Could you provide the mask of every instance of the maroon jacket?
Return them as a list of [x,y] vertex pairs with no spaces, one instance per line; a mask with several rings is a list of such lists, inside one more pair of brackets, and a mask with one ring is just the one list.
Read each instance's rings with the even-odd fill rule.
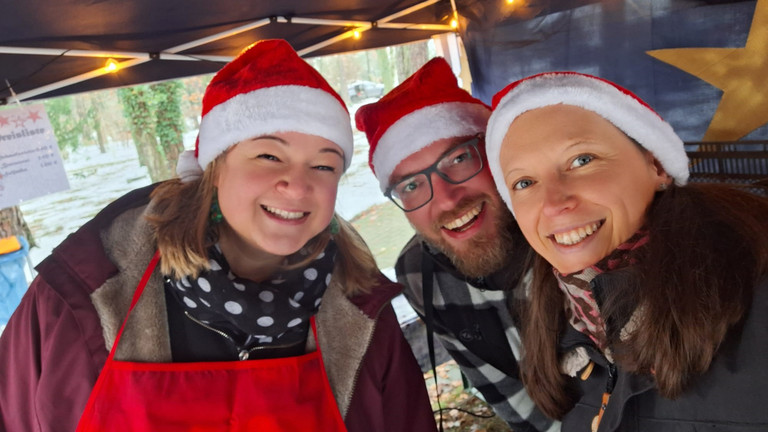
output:
[[[45,432],[74,431],[129,304],[138,281],[155,249],[150,230],[143,217],[152,187],[134,191],[110,205],[56,248],[37,268],[39,272],[0,339],[0,430],[11,432]],[[332,389],[349,431],[436,431],[435,425],[422,374],[401,331],[389,301],[399,292],[399,286],[383,278],[368,294],[347,298],[332,281],[323,299],[323,305],[317,316],[318,336]],[[161,276],[158,269],[153,275],[127,325],[116,354],[117,359],[137,361],[171,361],[170,345]]]

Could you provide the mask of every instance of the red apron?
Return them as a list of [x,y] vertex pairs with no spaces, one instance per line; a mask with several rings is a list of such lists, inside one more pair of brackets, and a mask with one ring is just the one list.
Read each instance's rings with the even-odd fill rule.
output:
[[[77,432],[133,431],[192,432],[291,431],[347,431],[328,382],[318,342],[316,351],[295,357],[262,360],[178,363],[146,363],[114,360],[115,351],[125,326],[124,321],[89,399],[78,426]],[[155,253],[136,290],[128,314],[132,311],[159,259],[159,253]],[[311,319],[313,336],[317,342],[315,320]]]

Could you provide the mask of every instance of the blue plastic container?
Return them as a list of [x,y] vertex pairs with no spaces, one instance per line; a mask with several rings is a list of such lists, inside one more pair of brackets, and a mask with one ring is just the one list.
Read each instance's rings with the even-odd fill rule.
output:
[[0,255],[0,327],[5,325],[16,308],[19,304],[28,287],[24,267],[26,264],[26,259],[29,249],[29,245],[24,237],[18,235],[18,239],[22,246],[20,250],[5,254]]

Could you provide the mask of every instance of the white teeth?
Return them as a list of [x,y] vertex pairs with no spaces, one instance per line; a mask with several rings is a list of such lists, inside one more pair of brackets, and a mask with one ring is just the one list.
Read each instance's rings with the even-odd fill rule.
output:
[[553,237],[558,244],[569,245],[577,244],[594,233],[601,226],[602,222],[597,222],[592,224],[572,230],[568,232],[554,234]]
[[580,241],[583,238],[579,235],[578,231],[572,231],[570,234],[570,240],[571,244],[574,244]]
[[478,205],[469,211],[459,218],[449,223],[444,225],[444,228],[449,229],[455,229],[463,226],[479,214],[482,208],[482,205]]
[[262,207],[269,212],[278,216],[284,219],[298,219],[304,216],[304,212],[292,212],[272,207],[266,206]]

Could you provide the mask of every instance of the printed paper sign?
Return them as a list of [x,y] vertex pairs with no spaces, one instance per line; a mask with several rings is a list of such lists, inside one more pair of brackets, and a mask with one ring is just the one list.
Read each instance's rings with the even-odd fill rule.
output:
[[69,189],[69,184],[52,127],[42,104],[38,104],[0,111],[0,208],[11,207],[29,199]]

